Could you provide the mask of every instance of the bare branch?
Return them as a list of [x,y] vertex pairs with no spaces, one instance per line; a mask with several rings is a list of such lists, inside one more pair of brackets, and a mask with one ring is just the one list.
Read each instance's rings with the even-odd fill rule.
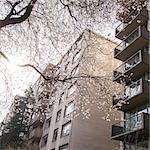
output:
[[17,65],[20,67],[31,67],[32,68],[44,78],[44,80],[50,80],[50,78],[46,77],[45,76],[45,75],[40,72],[36,67],[30,64],[26,64],[24,65]]
[[[13,4],[11,4],[12,7],[10,12],[5,19],[7,20],[8,19],[13,15],[16,13],[15,7],[22,2],[20,1],[18,1]],[[10,3],[10,2],[9,1],[9,3]]]
[[[19,3],[20,5],[21,1],[18,1],[13,4],[10,12],[5,18],[6,19],[0,20],[0,29],[8,25],[17,24],[24,22],[26,20],[27,20],[31,13],[35,4],[37,1],[38,0],[30,0],[29,4],[20,10],[21,11],[16,12],[15,8]],[[18,15],[24,10],[25,10],[24,14],[19,17],[13,17],[13,15]]]
[[63,6],[67,8],[70,15],[76,22],[77,20],[77,18],[73,15],[69,6],[69,4],[65,4],[62,0],[60,0],[60,2]]
[[9,60],[7,56],[2,52],[0,50],[0,55],[9,62]]
[[84,79],[89,78],[93,79],[100,78],[100,76],[94,76],[86,75],[72,76],[66,77],[63,79],[59,79],[59,77],[50,77],[46,76],[41,72],[34,66],[30,64],[26,64],[24,65],[17,65],[20,67],[31,67],[32,68],[43,77],[44,80],[49,81],[50,79],[50,81],[54,80],[55,81],[66,82],[73,79]]

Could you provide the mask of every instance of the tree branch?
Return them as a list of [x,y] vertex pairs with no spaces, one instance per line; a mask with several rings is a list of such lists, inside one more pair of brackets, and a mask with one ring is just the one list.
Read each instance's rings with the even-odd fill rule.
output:
[[49,80],[52,79],[47,77],[43,74],[41,73],[43,72],[41,72],[34,66],[30,64],[26,64],[24,65],[18,65],[16,66],[23,67],[31,67],[32,68],[44,78],[44,80]]
[[[66,82],[73,79],[87,79],[85,78],[96,79],[101,78],[103,77],[97,76],[83,75],[75,76],[63,77],[65,78],[61,79],[57,76],[58,77],[52,77],[46,76],[33,65],[29,64],[19,65],[19,64],[16,66],[23,67],[31,67],[32,68],[43,77],[43,79],[47,81],[51,81],[54,80],[55,81]],[[0,50],[0,55],[4,58],[10,63],[10,61],[8,57],[2,52]]]
[[[20,10],[21,11],[16,12],[15,7],[22,1],[18,1],[13,4],[10,12],[5,18],[6,19],[0,20],[0,29],[8,25],[17,24],[24,22],[27,18],[28,20],[29,15],[30,16],[34,6],[37,1],[38,0],[30,0],[29,4]],[[25,10],[24,14],[19,17],[13,17],[13,15],[18,15],[24,10]],[[14,12],[15,10],[15,14]]]
[[70,76],[66,78],[65,76],[64,79],[59,79],[59,77],[50,77],[46,76],[41,72],[34,66],[30,64],[26,64],[24,65],[17,65],[20,67],[31,67],[32,68],[43,77],[43,79],[47,81],[51,81],[54,80],[55,81],[66,82],[73,79],[87,79],[85,78],[95,79],[102,78],[100,76],[96,76],[84,75],[74,76]]
[[76,22],[77,20],[77,19],[72,13],[70,8],[68,4],[66,4],[61,0],[60,1],[60,2],[63,6],[67,8],[70,15]]
[[15,8],[19,3],[20,5],[21,1],[18,1],[13,4],[10,3],[12,2],[7,1],[12,7],[10,12],[5,19],[7,20],[8,19],[13,15],[16,14],[13,12],[16,12]]
[[0,50],[0,55],[9,62],[9,60],[7,56],[2,52]]

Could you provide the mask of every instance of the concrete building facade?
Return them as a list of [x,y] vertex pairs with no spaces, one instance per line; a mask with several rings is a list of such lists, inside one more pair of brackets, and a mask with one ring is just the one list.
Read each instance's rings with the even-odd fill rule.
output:
[[[32,132],[36,132],[29,139],[36,139],[40,150],[113,150],[119,150],[119,142],[112,141],[110,138],[111,132],[111,124],[120,117],[111,107],[111,98],[113,91],[119,89],[113,85],[111,81],[111,72],[115,67],[118,62],[112,59],[112,49],[117,45],[109,40],[90,32],[91,31],[84,31],[74,43],[69,50],[57,65],[53,66],[52,73],[48,76],[53,78],[49,81],[46,81],[50,83],[49,96],[47,99],[48,105],[48,112],[45,119],[44,123],[39,128],[40,122],[37,118],[32,122],[33,128]],[[37,133],[40,133],[37,139]],[[38,131],[34,131],[38,129]]]

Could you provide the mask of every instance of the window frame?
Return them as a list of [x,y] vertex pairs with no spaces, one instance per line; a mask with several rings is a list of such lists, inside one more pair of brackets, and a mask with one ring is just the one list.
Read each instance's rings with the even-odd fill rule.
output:
[[[70,135],[71,131],[71,125],[72,127],[71,121],[68,122],[62,125],[61,136],[61,137],[65,137]],[[65,134],[63,133],[64,131],[65,126],[68,126],[66,125],[70,125],[70,129],[69,133]]]
[[48,117],[50,118],[46,119],[44,127],[45,130],[49,128],[51,124],[52,117]]
[[[65,107],[64,116],[65,117],[73,113],[75,109],[75,107],[74,100],[70,102],[69,102],[67,106]],[[66,114],[68,106],[69,107],[70,106],[73,105],[72,108],[73,106],[73,111],[70,112]]]
[[58,134],[58,128],[56,128],[55,130],[54,128],[53,135],[52,142],[55,142],[57,140]]
[[[61,108],[58,112],[57,110],[56,119],[55,121],[56,123],[60,121],[61,117],[61,113],[62,111]],[[59,113],[60,113],[60,114],[59,115]]]
[[43,136],[42,139],[41,143],[41,147],[45,147],[48,141],[48,134],[47,134]]
[[[69,144],[68,143],[60,146],[59,145],[59,150],[64,150],[62,148],[67,148],[68,150]],[[66,146],[67,146],[68,147],[66,147]]]

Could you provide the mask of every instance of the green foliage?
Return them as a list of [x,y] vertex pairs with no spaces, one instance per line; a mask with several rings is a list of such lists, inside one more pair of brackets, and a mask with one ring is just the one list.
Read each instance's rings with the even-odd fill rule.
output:
[[27,135],[28,135],[30,122],[32,110],[32,106],[34,102],[34,97],[32,89],[31,88],[25,92],[25,97],[20,96],[16,96],[13,103],[11,112],[9,112],[9,114],[6,119],[7,119],[7,122],[4,124],[3,122],[2,129],[2,134],[0,138],[0,150],[8,149],[8,147],[10,147],[16,149],[18,148],[16,147],[20,147],[22,146]]

